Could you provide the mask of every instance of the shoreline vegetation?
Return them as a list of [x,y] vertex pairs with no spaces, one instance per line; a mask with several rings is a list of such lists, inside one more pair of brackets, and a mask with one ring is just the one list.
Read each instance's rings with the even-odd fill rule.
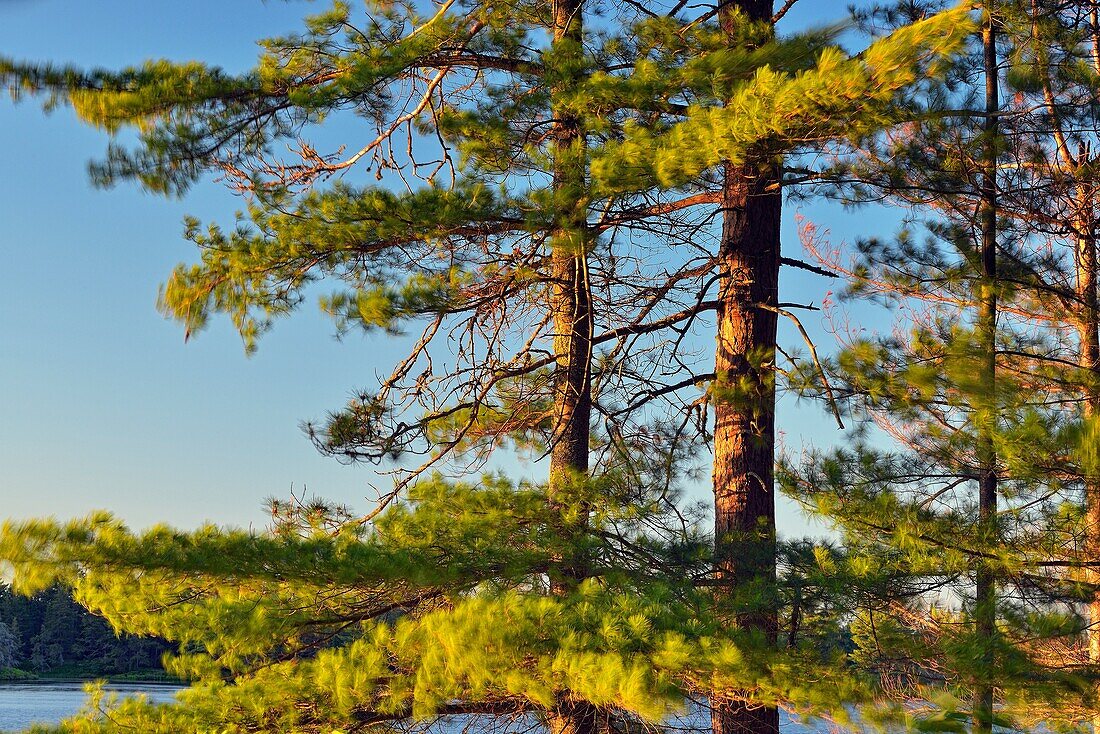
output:
[[41,683],[46,684],[64,682],[90,682],[104,680],[110,683],[138,683],[145,684],[186,685],[187,681],[177,678],[162,670],[155,669],[115,674],[98,675],[79,672],[72,673],[66,672],[40,674],[18,668],[2,668],[0,672],[0,684],[11,683]]
[[55,586],[31,597],[16,596],[6,584],[0,583],[0,682],[37,682],[106,680],[111,682],[184,683],[163,669],[161,659],[171,646],[163,639],[130,635],[118,635],[104,619],[90,612],[76,602],[67,587]]

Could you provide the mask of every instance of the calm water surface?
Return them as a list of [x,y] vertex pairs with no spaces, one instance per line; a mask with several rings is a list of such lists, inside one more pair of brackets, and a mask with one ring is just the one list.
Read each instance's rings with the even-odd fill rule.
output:
[[[0,732],[20,731],[35,723],[53,724],[76,713],[86,700],[82,682],[50,682],[46,683],[0,683]],[[124,695],[145,694],[156,702],[170,702],[180,687],[148,683],[142,684],[119,684],[110,684],[110,689]],[[709,717],[697,713],[688,715],[670,723],[674,732],[677,728],[684,734],[692,731],[710,734]],[[781,713],[784,734],[814,734],[830,731],[826,725],[808,726]],[[465,731],[465,726],[454,726],[454,732]],[[448,731],[453,728],[448,726],[443,729]]]
[[[86,701],[82,682],[50,682],[46,683],[0,683],[0,732],[19,731],[35,723],[55,723],[77,712]],[[154,684],[119,684],[110,684],[110,689],[124,695],[143,693],[156,701],[170,701],[179,687]]]

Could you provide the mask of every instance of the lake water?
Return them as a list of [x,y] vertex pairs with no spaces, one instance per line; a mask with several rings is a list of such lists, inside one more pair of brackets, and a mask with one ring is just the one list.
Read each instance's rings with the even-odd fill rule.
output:
[[[77,712],[86,701],[82,682],[49,682],[45,683],[0,683],[0,732],[19,731],[35,723],[55,723]],[[178,687],[153,684],[110,684],[110,689],[124,695],[128,694],[145,693],[155,701],[170,701]]]
[[[53,724],[76,713],[86,701],[82,682],[47,682],[43,683],[0,683],[0,732],[17,732],[35,723]],[[171,701],[178,687],[169,685],[147,684],[119,684],[110,684],[110,689],[123,695],[143,693],[159,703]],[[683,734],[693,731],[709,734],[710,728],[707,716],[689,714],[678,721],[670,722],[672,731]],[[830,731],[827,726],[809,726],[797,720],[791,720],[785,713],[781,712],[783,734],[811,734]],[[444,726],[443,731],[465,732],[466,726]]]

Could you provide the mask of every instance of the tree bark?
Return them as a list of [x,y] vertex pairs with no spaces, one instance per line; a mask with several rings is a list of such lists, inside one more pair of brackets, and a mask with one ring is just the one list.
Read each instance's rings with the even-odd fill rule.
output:
[[[983,139],[981,193],[981,277],[977,328],[982,369],[982,405],[978,409],[979,529],[984,541],[991,542],[995,539],[998,492],[997,459],[994,438],[998,409],[996,396],[997,264],[996,252],[998,195],[996,178],[998,118],[993,114],[988,114],[983,125]],[[996,661],[992,644],[996,634],[996,581],[991,569],[979,560],[976,577],[975,631],[984,648],[981,655],[982,670],[978,676],[974,691],[973,730],[977,732],[992,732],[994,692],[991,682]],[[999,84],[996,23],[991,3],[986,8],[983,30],[983,49],[986,92],[985,111],[991,113],[999,112]]]
[[[1095,235],[1096,223],[1093,214],[1095,188],[1081,185],[1077,192],[1078,221],[1075,258],[1077,295],[1083,307],[1083,318],[1079,320],[1078,327],[1081,357],[1089,378],[1086,403],[1084,409],[1086,421],[1094,422],[1100,420],[1100,305],[1097,293],[1097,256]],[[1100,478],[1094,470],[1085,476],[1084,483],[1086,514],[1086,554],[1089,559],[1100,558]],[[1088,580],[1093,587],[1089,608],[1088,650],[1090,663],[1100,666],[1100,572],[1094,569],[1089,572]],[[1100,11],[1094,1],[1089,16],[1094,71],[1100,74]],[[1100,734],[1100,715],[1093,716],[1092,725],[1095,734]],[[1100,700],[1100,686],[1094,693]]]
[[[1089,378],[1084,409],[1084,419],[1092,424],[1100,419],[1100,323],[1100,313],[1098,309],[1096,268],[1097,264],[1096,242],[1092,237],[1080,236],[1076,244],[1077,294],[1085,310],[1078,324],[1081,359]],[[1085,553],[1088,560],[1100,558],[1100,477],[1091,468],[1083,480],[1085,500]],[[1088,655],[1090,663],[1100,666],[1100,571],[1089,569],[1087,579],[1092,588],[1089,606]],[[1093,731],[1100,734],[1100,716],[1094,716],[1092,721]],[[1095,694],[1100,698],[1100,686]]]
[[[590,285],[588,278],[585,185],[585,142],[581,121],[569,111],[555,108],[553,130],[555,221],[550,243],[552,278],[550,305],[555,327],[554,346],[556,358],[554,381],[555,403],[551,443],[550,494],[565,492],[577,477],[582,477],[588,472],[591,399],[592,318]],[[554,0],[554,45],[574,44],[579,54],[582,37],[582,0]]]
[[[725,175],[724,217],[719,259],[721,269],[716,359],[717,389],[715,402],[714,463],[715,534],[717,574],[723,594],[736,597],[739,607],[733,619],[742,627],[760,630],[771,644],[777,641],[774,478],[775,409],[774,363],[778,314],[758,305],[778,305],[780,195],[776,189],[776,168],[760,171],[727,164]],[[713,734],[766,734],[778,731],[778,710],[739,702],[716,703],[712,716]]]
[[[576,491],[588,474],[591,409],[591,371],[593,319],[587,257],[588,249],[586,186],[585,134],[580,120],[574,113],[552,104],[553,127],[552,136],[554,207],[554,225],[550,240],[552,281],[549,302],[555,330],[554,415],[550,445],[549,498],[562,508],[563,532],[582,534],[588,513],[571,511],[577,500]],[[582,53],[583,29],[583,0],[554,0],[552,7],[552,40],[559,57]],[[588,702],[562,698],[546,716],[551,734],[594,734],[600,730],[600,711]],[[563,560],[562,578],[552,580],[555,593],[566,593],[587,575],[585,559],[580,551]]]
[[[716,375],[713,486],[715,506],[715,551],[720,594],[738,605],[730,622],[759,631],[774,647],[777,633],[774,479],[775,409],[774,361],[776,348],[777,312],[760,306],[778,306],[781,196],[778,186],[779,165],[760,167],[727,163],[724,167],[721,240],[719,248],[719,302],[717,313]],[[713,734],[775,734],[779,731],[778,709],[736,699],[711,701]],[[770,22],[773,10],[772,0],[736,0],[723,6],[719,19],[732,40],[738,15],[757,22]]]
[[[554,393],[554,412],[550,452],[549,492],[552,499],[563,504],[572,504],[578,481],[583,481],[589,469],[589,444],[592,403],[591,374],[593,319],[587,257],[588,245],[585,192],[585,140],[580,120],[573,113],[554,107],[553,114],[553,178],[555,201],[554,226],[551,236],[551,272],[550,307],[555,328],[553,344],[555,352]],[[579,53],[582,36],[582,0],[555,0],[553,5],[555,46],[567,44]],[[577,580],[585,576],[583,567],[570,569]]]

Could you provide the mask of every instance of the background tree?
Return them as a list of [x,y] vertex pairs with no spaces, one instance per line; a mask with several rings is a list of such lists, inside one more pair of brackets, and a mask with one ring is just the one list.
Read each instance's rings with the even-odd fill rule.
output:
[[1021,108],[1028,103],[1034,111],[1020,133],[1027,160],[1019,167],[1020,193],[1010,199],[1012,218],[1047,251],[1046,267],[1032,274],[1037,297],[1032,310],[1049,325],[1044,349],[1027,355],[1028,371],[1043,375],[1034,381],[1059,401],[1068,420],[1081,425],[1080,437],[1067,441],[1066,498],[1083,512],[1067,530],[1063,547],[1072,549],[1068,558],[1061,552],[1053,559],[1068,563],[1070,578],[1085,584],[1082,593],[1089,598],[1088,660],[1094,665],[1100,660],[1100,608],[1096,601],[1097,578],[1091,564],[1095,559],[1100,518],[1098,485],[1089,444],[1098,404],[1096,375],[1100,365],[1097,318],[1095,177],[1091,162],[1097,139],[1097,119],[1094,104],[1100,80],[1100,24],[1095,3],[1030,2],[1019,11],[1015,26],[1020,48],[1013,73]]
[[[851,275],[857,291],[897,303],[907,310],[907,326],[892,338],[857,342],[840,357],[838,375],[873,420],[913,452],[893,455],[868,445],[814,461],[800,480],[826,514],[841,518],[856,550],[872,539],[891,549],[905,583],[892,586],[893,598],[864,613],[859,637],[873,653],[866,656],[911,694],[926,684],[962,693],[972,680],[975,727],[988,729],[991,686],[1005,705],[1002,716],[1082,727],[1095,715],[1094,670],[1087,662],[1084,607],[1094,590],[1086,581],[1093,560],[1087,553],[1090,450],[1081,438],[1090,400],[1089,322],[1094,310],[1096,282],[1089,279],[1088,211],[1080,194],[1089,177],[1073,165],[1090,145],[1096,74],[1092,9],[1074,3],[993,3],[983,55],[966,58],[949,78],[955,82],[928,96],[924,121],[864,151],[866,158],[847,173],[866,184],[845,190],[858,200],[885,196],[913,208],[913,220],[931,206],[940,218],[924,225],[934,238],[920,246],[910,235],[893,244],[865,243]],[[1004,68],[1005,102],[995,106],[997,88],[989,87],[984,110],[976,98],[980,80],[994,81]],[[983,569],[983,583],[970,588],[962,571],[966,561]],[[994,454],[998,493],[981,485]],[[978,638],[959,634],[972,607]],[[1001,316],[994,343],[988,338],[991,309]],[[980,489],[977,505],[965,499],[975,484]],[[994,372],[997,384],[983,386],[980,376]],[[994,27],[1002,40],[996,46],[987,39]]]
[[14,667],[29,673],[60,673],[72,676],[111,675],[138,671],[151,673],[162,670],[161,657],[169,648],[164,640],[116,634],[106,621],[90,613],[75,602],[67,587],[51,587],[29,598],[17,595],[6,585],[0,585],[0,623],[6,635],[3,642],[7,663],[0,663],[0,667]]
[[8,625],[0,620],[0,668],[10,668],[15,666],[16,662],[16,655],[18,647],[18,641]]

